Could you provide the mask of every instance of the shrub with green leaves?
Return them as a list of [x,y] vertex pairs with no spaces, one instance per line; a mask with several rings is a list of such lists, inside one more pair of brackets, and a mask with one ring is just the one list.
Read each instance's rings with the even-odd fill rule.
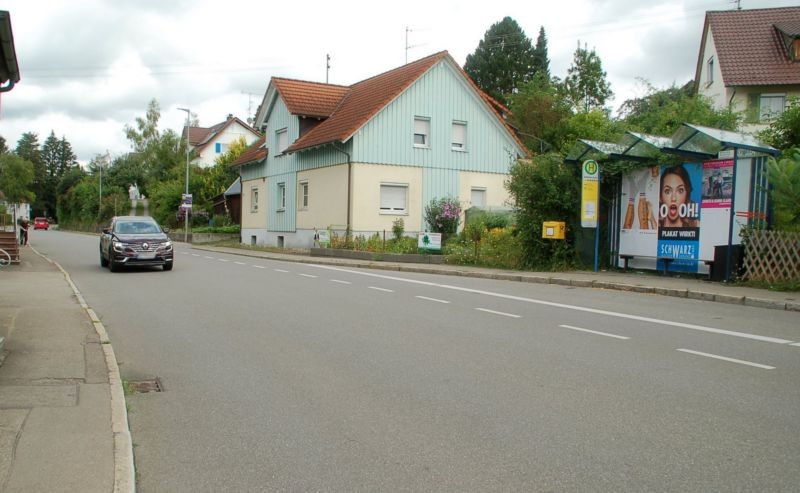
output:
[[404,230],[404,221],[402,217],[393,221],[392,226],[392,231],[395,239],[399,239],[403,236]]
[[781,160],[770,158],[768,163],[769,173],[769,180],[771,187],[771,196],[774,208],[774,229],[785,231],[800,231],[800,183],[800,148],[794,148],[785,153]]
[[[578,167],[566,165],[561,154],[550,153],[536,156],[530,161],[519,161],[513,165],[510,171],[510,179],[506,185],[516,205],[516,215],[519,243],[522,249],[521,263],[524,267],[537,269],[558,270],[573,267],[578,261],[574,238],[574,231],[581,226],[578,217],[580,198],[580,180]],[[556,241],[542,238],[542,226],[545,221],[566,221],[566,240]]]

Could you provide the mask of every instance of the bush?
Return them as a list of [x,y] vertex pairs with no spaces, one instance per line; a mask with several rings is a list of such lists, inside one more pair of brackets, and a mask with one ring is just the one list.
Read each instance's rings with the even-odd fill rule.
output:
[[403,236],[404,230],[404,222],[403,218],[399,218],[392,222],[392,231],[395,239],[399,239]]
[[460,204],[457,199],[450,197],[434,199],[425,207],[424,217],[431,231],[442,234],[442,242],[445,242],[447,238],[456,233],[459,223],[462,210]]

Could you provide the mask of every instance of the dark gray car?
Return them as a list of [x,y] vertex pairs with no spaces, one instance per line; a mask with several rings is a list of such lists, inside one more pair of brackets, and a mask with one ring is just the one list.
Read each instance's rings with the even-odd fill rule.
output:
[[116,271],[125,266],[162,266],[165,271],[172,270],[174,253],[172,243],[166,233],[152,217],[146,216],[117,216],[112,219],[108,227],[104,228],[100,240],[100,262],[102,267],[109,267],[112,272]]

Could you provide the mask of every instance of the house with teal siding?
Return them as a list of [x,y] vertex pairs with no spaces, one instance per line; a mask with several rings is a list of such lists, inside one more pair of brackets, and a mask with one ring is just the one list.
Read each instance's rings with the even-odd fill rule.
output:
[[435,198],[448,197],[458,198],[463,207],[509,207],[509,196],[504,186],[511,164],[528,153],[503,116],[508,110],[481,91],[445,50],[349,86],[344,86],[272,77],[257,115],[255,125],[265,136],[234,163],[240,170],[242,189],[242,239],[245,243],[286,247],[311,247],[315,230],[330,228],[342,235],[349,228],[354,235],[390,232],[394,221],[402,217],[407,235],[427,230],[423,216],[425,205]]

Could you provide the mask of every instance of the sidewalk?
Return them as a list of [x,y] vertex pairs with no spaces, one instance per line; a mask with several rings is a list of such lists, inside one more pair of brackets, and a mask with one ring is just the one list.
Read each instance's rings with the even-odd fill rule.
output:
[[357,260],[327,257],[315,257],[235,248],[192,245],[192,249],[218,252],[251,257],[297,262],[398,271],[485,278],[501,280],[616,290],[745,305],[765,308],[800,312],[800,292],[781,292],[731,285],[685,277],[664,276],[654,273],[605,271],[596,273],[583,271],[559,272],[542,272],[516,271],[457,265],[418,264],[394,262]]
[[123,394],[116,361],[102,324],[87,306],[69,278],[59,267],[41,256],[31,246],[21,247],[21,263],[0,270],[0,338],[4,338],[0,353],[0,492],[85,492],[134,491],[132,450]]

